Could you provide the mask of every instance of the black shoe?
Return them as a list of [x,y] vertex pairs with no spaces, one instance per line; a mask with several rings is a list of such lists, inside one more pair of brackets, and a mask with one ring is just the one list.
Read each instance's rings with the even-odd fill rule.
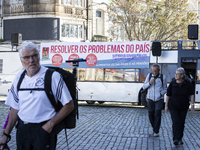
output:
[[174,145],[178,145],[178,140],[175,140],[173,141]]
[[181,140],[179,140],[178,144],[181,145],[183,144],[183,141]]

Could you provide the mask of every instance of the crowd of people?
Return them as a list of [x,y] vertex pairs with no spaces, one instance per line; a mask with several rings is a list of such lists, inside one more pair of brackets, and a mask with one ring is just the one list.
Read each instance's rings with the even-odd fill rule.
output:
[[186,116],[189,108],[190,102],[191,104],[191,112],[195,112],[194,103],[195,102],[194,95],[194,90],[192,85],[190,81],[185,78],[185,72],[184,68],[181,67],[176,69],[175,76],[170,83],[168,87],[167,86],[166,78],[163,74],[163,81],[161,80],[160,67],[157,63],[152,66],[152,74],[153,74],[149,82],[148,78],[150,74],[148,74],[143,86],[143,90],[148,88],[147,97],[149,119],[152,126],[154,136],[159,136],[159,130],[161,123],[161,112],[164,102],[164,94],[166,94],[165,109],[166,113],[170,112],[172,122],[173,140],[174,145],[183,144],[183,141],[182,141],[185,123]]
[[[1,149],[7,147],[7,142],[11,132],[17,121],[17,150],[30,150],[34,149],[41,150],[52,150],[56,149],[57,136],[52,142],[51,133],[56,125],[74,109],[74,105],[69,91],[58,71],[53,73],[52,82],[52,89],[55,99],[63,104],[63,108],[57,113],[47,97],[44,90],[36,90],[39,89],[44,89],[44,78],[47,68],[40,65],[40,61],[39,48],[33,43],[25,40],[18,49],[21,62],[26,73],[18,92],[18,81],[23,71],[23,70],[17,74],[9,91],[5,104],[10,106],[10,111],[2,131],[2,137],[0,141]],[[158,137],[161,124],[161,116],[164,103],[164,96],[166,93],[165,111],[166,113],[170,112],[172,121],[173,141],[174,145],[183,144],[182,137],[183,139],[184,126],[186,117],[190,103],[191,101],[191,111],[194,112],[194,91],[190,82],[186,80],[184,74],[186,73],[182,67],[176,69],[175,78],[170,83],[168,87],[166,77],[160,73],[160,66],[157,64],[153,64],[152,69],[152,74],[149,81],[150,74],[148,74],[143,85],[143,89],[148,89],[147,96],[147,104],[149,119],[152,129],[153,136]]]

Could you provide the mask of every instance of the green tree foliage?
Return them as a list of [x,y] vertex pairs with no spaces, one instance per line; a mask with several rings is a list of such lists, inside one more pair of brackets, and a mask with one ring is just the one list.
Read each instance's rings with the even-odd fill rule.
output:
[[112,18],[112,22],[114,26],[122,26],[125,32],[127,39],[131,41],[134,40],[142,41],[149,40],[153,41],[156,40],[182,40],[187,39],[187,30],[189,24],[196,24],[197,16],[196,12],[192,12],[188,11],[188,7],[187,0],[157,0],[159,1],[151,0],[112,0],[108,8],[109,14]]

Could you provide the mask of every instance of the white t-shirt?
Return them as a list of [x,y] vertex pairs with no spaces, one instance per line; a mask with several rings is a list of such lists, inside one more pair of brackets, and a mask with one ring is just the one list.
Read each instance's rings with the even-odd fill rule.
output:
[[[23,71],[20,71],[16,76],[14,80],[11,88],[9,91],[5,104],[17,110],[19,110],[18,115],[21,120],[32,123],[39,123],[50,119],[55,116],[56,113],[55,110],[47,96],[44,90],[21,90],[17,92],[17,85],[20,77]],[[68,89],[66,85],[58,72],[54,71],[52,75],[52,85],[51,83],[53,93],[56,100],[57,101],[58,100],[64,105],[70,102],[72,99]],[[39,72],[35,75],[31,77],[25,75],[24,79],[23,79],[21,84],[20,89],[25,89],[30,88],[28,89],[40,88],[44,89],[44,78],[47,68],[42,66]]]

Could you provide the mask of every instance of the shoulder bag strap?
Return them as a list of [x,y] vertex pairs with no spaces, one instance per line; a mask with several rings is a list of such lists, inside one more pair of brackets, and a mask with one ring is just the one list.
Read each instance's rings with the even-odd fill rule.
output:
[[54,71],[53,69],[47,69],[45,76],[44,87],[46,93],[48,98],[49,98],[50,101],[53,107],[55,108],[56,112],[58,112],[57,104],[55,100],[55,98],[52,91],[51,84],[52,79],[52,75]]
[[17,86],[17,91],[19,91],[20,87],[21,84],[24,77],[26,73],[26,70],[24,70],[19,79]]

